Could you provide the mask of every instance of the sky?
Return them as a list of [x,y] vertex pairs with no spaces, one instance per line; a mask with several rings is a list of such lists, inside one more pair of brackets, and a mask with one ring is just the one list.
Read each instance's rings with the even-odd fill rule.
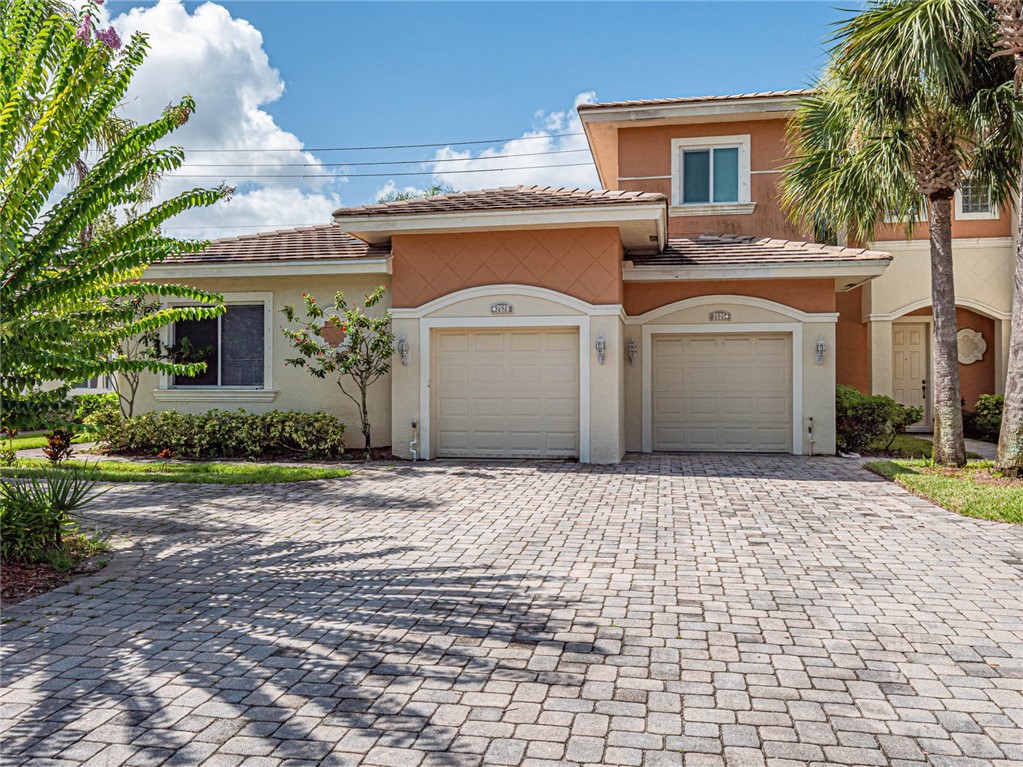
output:
[[[208,209],[190,211],[167,223],[166,233],[184,237],[217,237],[329,222],[333,208],[371,203],[386,190],[441,184],[464,190],[524,183],[588,188],[599,184],[574,107],[583,102],[734,93],[802,87],[812,83],[822,66],[832,24],[848,17],[855,2],[562,2],[342,2],[282,0],[208,2],[108,0],[101,8],[100,25],[112,24],[124,39],[141,30],[150,36],[151,53],[136,76],[123,112],[139,122],[155,118],[164,106],[189,93],[197,100],[197,114],[168,141],[186,148],[186,166],[161,183],[160,197],[224,181],[237,188],[231,200]],[[427,143],[423,148],[353,149]]]

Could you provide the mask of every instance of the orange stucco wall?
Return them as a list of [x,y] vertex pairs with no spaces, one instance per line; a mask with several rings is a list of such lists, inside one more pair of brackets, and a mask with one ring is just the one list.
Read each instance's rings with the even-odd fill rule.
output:
[[[977,398],[982,394],[990,394],[995,392],[994,321],[968,309],[957,307],[956,312],[957,326],[959,330],[968,328],[979,332],[987,343],[987,350],[980,361],[967,365],[960,364],[959,369],[961,397],[965,402],[966,409],[975,409]],[[930,307],[910,312],[909,316],[929,317],[931,313]]]
[[[968,238],[1007,237],[1013,234],[1012,229],[1010,208],[1007,204],[1001,211],[999,218],[994,220],[957,220],[953,212],[952,233],[953,238]],[[905,226],[900,224],[882,224],[875,230],[875,241],[907,240]],[[925,240],[929,238],[929,225],[925,222],[921,222],[914,227],[911,239],[918,240]]]
[[679,236],[715,232],[769,236],[790,239],[813,239],[810,235],[799,230],[782,211],[777,203],[779,174],[775,173],[783,164],[788,153],[785,142],[785,119],[625,128],[619,132],[619,188],[627,190],[661,192],[671,197],[671,178],[627,180],[639,176],[671,176],[671,141],[675,138],[750,135],[751,200],[758,203],[752,214],[719,216],[670,216],[669,221],[669,234]]
[[737,295],[761,298],[774,301],[807,312],[835,312],[834,280],[829,279],[807,279],[803,280],[748,280],[669,282],[625,282],[625,310],[628,315],[634,316],[674,302],[702,295]]
[[505,283],[523,284],[556,290],[594,304],[619,304],[622,300],[621,266],[623,251],[617,228],[576,228],[568,229],[470,232],[466,233],[397,235],[392,238],[393,261],[392,294],[394,307],[416,307],[444,295],[466,288]]
[[836,310],[840,314],[836,327],[836,383],[854,387],[864,393],[870,393],[869,358],[867,325],[861,321],[862,287],[853,290],[836,294]]

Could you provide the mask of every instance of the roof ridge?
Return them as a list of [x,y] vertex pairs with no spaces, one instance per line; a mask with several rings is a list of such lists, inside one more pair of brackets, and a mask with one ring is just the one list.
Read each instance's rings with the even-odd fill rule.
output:
[[755,91],[737,94],[724,94],[693,96],[667,97],[587,103],[578,105],[578,111],[583,111],[626,106],[650,106],[736,100],[760,99],[803,96],[813,92],[813,88],[800,88],[798,89],[785,89],[765,91]]

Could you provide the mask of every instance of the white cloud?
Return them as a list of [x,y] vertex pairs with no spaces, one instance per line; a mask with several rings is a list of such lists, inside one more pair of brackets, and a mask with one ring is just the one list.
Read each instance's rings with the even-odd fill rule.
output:
[[[592,103],[595,99],[594,91],[577,94],[571,110],[551,112],[539,111],[534,117],[535,128],[497,148],[487,149],[475,154],[470,150],[459,151],[447,146],[437,151],[432,161],[426,164],[433,170],[435,182],[463,190],[488,188],[521,184],[533,184],[566,187],[592,188],[600,185],[576,108],[580,103]],[[479,171],[470,173],[458,172],[466,170]]]
[[[167,223],[168,233],[186,236],[214,237],[259,231],[255,225],[269,229],[282,225],[298,225],[329,222],[331,211],[340,205],[336,179],[327,178],[327,171],[314,155],[303,150],[303,142],[295,135],[282,129],[262,107],[278,99],[284,93],[284,83],[264,52],[262,33],[245,20],[232,17],[227,9],[209,1],[189,13],[180,0],[161,0],[156,6],[135,8],[110,21],[125,41],[137,30],[149,34],[150,52],[133,80],[123,112],[137,121],[151,121],[169,104],[189,93],[196,101],[196,111],[187,124],[170,136],[166,143],[184,146],[188,150],[231,150],[235,151],[187,151],[185,167],[162,180],[159,196],[162,200],[195,186],[215,186],[222,181],[239,188],[232,200],[207,209],[189,211]],[[266,168],[258,164],[303,163],[306,167]],[[272,174],[305,174],[311,178],[264,178]],[[253,151],[267,148],[293,150],[277,152]]]

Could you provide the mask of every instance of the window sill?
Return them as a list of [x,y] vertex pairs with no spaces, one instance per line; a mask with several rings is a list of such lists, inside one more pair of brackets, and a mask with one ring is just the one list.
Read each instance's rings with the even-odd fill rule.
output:
[[756,205],[755,201],[746,203],[722,203],[706,204],[672,205],[669,209],[669,216],[696,216],[719,215],[743,215],[752,214]]
[[200,389],[177,388],[173,389],[159,389],[153,390],[153,399],[158,402],[200,402],[223,403],[269,403],[275,401],[280,392],[270,389]]
[[998,220],[1000,217],[999,213],[995,212],[988,212],[984,213],[957,213],[954,215],[954,219],[960,221],[969,221]]

